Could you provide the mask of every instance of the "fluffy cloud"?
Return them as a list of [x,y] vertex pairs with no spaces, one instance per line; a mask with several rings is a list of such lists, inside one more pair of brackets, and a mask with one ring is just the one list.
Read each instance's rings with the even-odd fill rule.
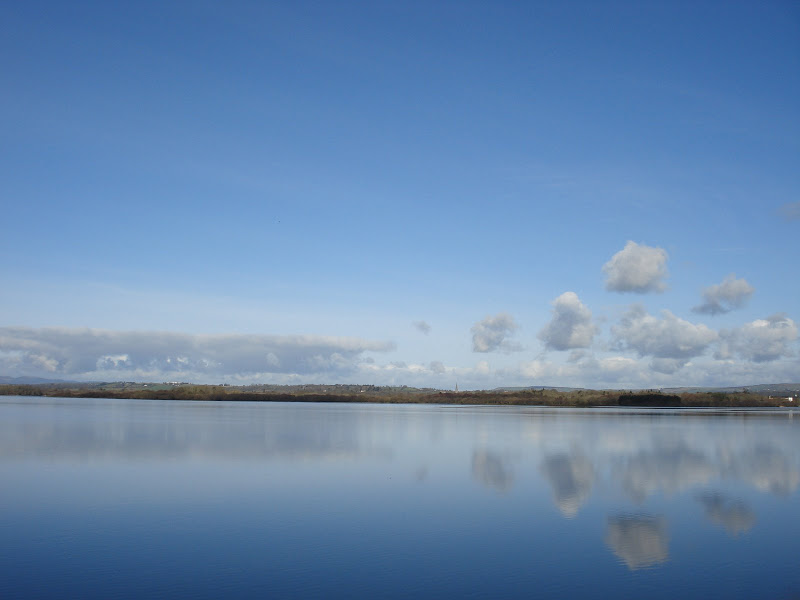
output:
[[663,374],[670,375],[683,368],[687,361],[686,359],[662,358],[654,358],[650,363],[650,367],[652,370]]
[[798,338],[798,328],[794,321],[785,315],[781,314],[776,314],[765,319],[761,319],[748,323],[741,327],[730,331],[723,331],[721,335],[721,341],[719,349],[715,356],[720,359],[729,359],[735,356],[754,362],[767,362],[794,355],[789,345]]
[[11,371],[87,376],[104,373],[118,374],[122,377],[132,373],[180,373],[216,376],[274,373],[312,374],[326,372],[347,372],[354,369],[365,351],[383,352],[395,349],[392,343],[357,339],[314,336],[225,335],[197,335],[166,332],[127,332],[89,329],[41,328],[0,328],[0,368]]
[[414,321],[412,324],[417,330],[426,335],[430,334],[431,326],[425,321],[422,320],[418,321]]
[[485,353],[499,350],[507,352],[519,351],[521,347],[515,343],[505,339],[514,333],[518,327],[512,316],[507,313],[502,312],[494,316],[488,316],[474,325],[471,329],[472,333],[473,351],[478,352]]
[[800,202],[795,202],[782,205],[779,209],[779,213],[787,220],[800,220]]
[[446,368],[442,361],[431,361],[428,367],[431,372],[437,374],[443,374],[446,372]]
[[[667,310],[662,311],[662,319],[648,314],[642,306],[634,304],[622,318],[619,325],[611,328],[618,349],[635,351],[641,356],[650,356],[656,359],[672,359],[672,361],[680,361],[680,366],[690,359],[703,354],[710,344],[718,338],[717,333],[702,324],[694,324],[677,317]],[[677,370],[679,362],[659,361],[655,365],[662,372],[672,372]]]
[[617,356],[598,359],[590,354],[564,364],[538,359],[521,363],[515,371],[510,370],[500,371],[506,381],[522,379],[521,384],[530,385],[530,379],[535,379],[538,384],[560,386],[567,380],[571,386],[600,388],[609,387],[638,387],[643,381],[652,382],[647,366],[632,358]]
[[553,301],[553,315],[551,320],[538,334],[539,339],[543,341],[546,348],[560,351],[564,350],[589,347],[598,329],[592,322],[592,313],[580,300],[574,292],[565,292]]
[[730,274],[724,279],[722,283],[713,285],[705,288],[702,295],[704,300],[703,304],[693,308],[693,312],[703,313],[712,315],[723,314],[729,312],[734,309],[743,306],[754,292],[754,288],[744,279],[736,279],[735,274]]
[[662,280],[668,276],[666,265],[668,254],[664,249],[640,245],[632,241],[628,241],[623,249],[615,254],[602,268],[606,276],[605,288],[611,291],[640,293],[661,292],[667,287]]

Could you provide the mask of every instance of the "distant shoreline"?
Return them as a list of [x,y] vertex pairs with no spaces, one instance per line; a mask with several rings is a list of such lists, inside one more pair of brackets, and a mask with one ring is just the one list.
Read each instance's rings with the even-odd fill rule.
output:
[[746,391],[732,392],[693,392],[674,394],[656,391],[588,390],[529,389],[505,391],[468,391],[456,392],[368,386],[364,391],[352,392],[360,386],[329,386],[322,392],[315,386],[308,392],[294,388],[290,391],[261,390],[254,391],[249,387],[197,385],[117,384],[70,385],[54,384],[0,385],[0,395],[36,396],[43,397],[131,399],[207,401],[364,403],[381,404],[426,404],[597,407],[658,407],[671,408],[696,407],[795,407],[799,400],[789,401],[784,397],[772,397]]

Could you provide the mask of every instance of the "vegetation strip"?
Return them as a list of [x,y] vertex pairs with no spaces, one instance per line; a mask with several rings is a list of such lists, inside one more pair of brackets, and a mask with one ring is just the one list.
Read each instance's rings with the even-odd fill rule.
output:
[[797,404],[782,397],[771,397],[746,391],[734,392],[703,392],[667,394],[656,391],[585,390],[529,389],[506,391],[469,391],[453,392],[402,387],[352,386],[287,386],[282,392],[280,386],[246,386],[184,385],[115,383],[111,384],[84,384],[0,385],[0,395],[39,396],[54,397],[213,401],[280,402],[320,402],[343,403],[496,405],[564,406],[577,407],[625,406],[630,407],[640,406],[672,408],[689,407],[770,407],[793,406]]

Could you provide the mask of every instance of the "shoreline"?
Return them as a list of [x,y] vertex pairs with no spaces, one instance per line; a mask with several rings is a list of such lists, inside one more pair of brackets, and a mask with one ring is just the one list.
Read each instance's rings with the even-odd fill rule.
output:
[[559,391],[554,389],[507,391],[473,391],[459,392],[388,388],[374,388],[368,393],[332,392],[309,392],[252,391],[230,386],[181,385],[158,389],[141,384],[118,389],[107,386],[91,387],[87,385],[31,384],[27,385],[0,385],[0,396],[35,396],[40,397],[212,401],[356,403],[371,404],[420,404],[518,406],[610,407],[697,408],[737,407],[742,408],[777,407],[794,408],[798,401],[790,402],[780,397],[770,397],[745,391],[732,393],[714,392],[698,392],[670,394],[655,391],[589,390]]

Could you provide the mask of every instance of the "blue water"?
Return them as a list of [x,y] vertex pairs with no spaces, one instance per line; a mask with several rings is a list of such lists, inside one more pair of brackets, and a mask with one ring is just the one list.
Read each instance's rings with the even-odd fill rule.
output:
[[800,598],[800,412],[789,410],[654,410],[222,403],[56,399],[0,397],[0,598],[531,598]]

